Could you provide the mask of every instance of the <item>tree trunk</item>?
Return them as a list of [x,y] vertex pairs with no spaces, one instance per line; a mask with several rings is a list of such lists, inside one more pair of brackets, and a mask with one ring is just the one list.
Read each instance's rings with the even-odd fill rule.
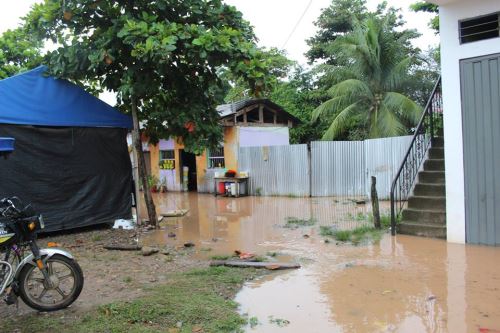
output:
[[139,179],[142,184],[144,197],[150,225],[157,226],[157,222],[155,206],[152,197],[150,189],[148,184],[146,171],[146,167],[145,160],[142,148],[142,144],[140,134],[139,123],[137,113],[137,102],[134,96],[131,99],[131,106],[133,122],[133,145],[136,152],[138,167],[139,175]]
[[371,199],[372,207],[373,219],[375,228],[380,229],[381,227],[380,217],[378,196],[376,188],[376,177],[372,176],[371,179]]

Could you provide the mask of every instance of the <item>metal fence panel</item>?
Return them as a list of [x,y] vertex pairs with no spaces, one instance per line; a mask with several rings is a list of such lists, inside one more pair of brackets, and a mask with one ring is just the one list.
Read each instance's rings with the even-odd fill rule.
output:
[[320,142],[311,142],[312,196],[365,196],[365,162],[364,145],[362,141],[324,141]]
[[274,195],[289,196],[309,196],[310,189],[309,174],[309,165],[307,147],[305,144],[296,145],[259,147],[243,147],[239,149],[239,161],[238,170],[249,172],[249,193],[252,195],[266,195],[270,196]]
[[222,173],[224,172],[224,168],[210,168],[212,169],[207,169],[204,177],[203,182],[199,182],[197,185],[197,191],[201,193],[214,193],[214,181],[215,173],[217,172]]
[[403,136],[401,137],[396,137],[377,139],[371,139],[364,142],[366,169],[366,195],[370,197],[371,176],[375,176],[377,179],[377,190],[379,199],[390,199],[390,189],[392,181],[407,151],[413,136]]
[[412,137],[406,136],[362,141],[331,141],[311,142],[310,162],[306,145],[297,145],[266,147],[245,147],[239,149],[239,171],[249,171],[250,177],[250,195],[311,196],[317,197],[324,196],[364,197],[370,195],[371,176],[377,176],[377,189],[380,199],[388,199],[390,195],[390,188],[392,180],[408,148]]

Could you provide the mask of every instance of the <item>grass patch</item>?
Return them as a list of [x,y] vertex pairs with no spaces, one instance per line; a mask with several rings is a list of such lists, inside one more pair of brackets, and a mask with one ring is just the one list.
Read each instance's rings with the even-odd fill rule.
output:
[[[381,227],[385,229],[387,229],[391,227],[391,215],[389,214],[382,214],[380,217]],[[372,223],[374,222],[373,215],[372,213],[369,213],[366,220]],[[400,223],[400,219],[399,217],[396,221],[396,224]]]
[[211,256],[211,259],[214,260],[227,260],[232,258],[235,256],[229,255],[215,255]]
[[172,275],[166,284],[152,288],[147,296],[132,301],[111,303],[93,310],[74,320],[65,319],[58,313],[41,316],[26,316],[15,319],[2,320],[2,331],[10,332],[14,331],[25,332],[52,332],[56,331],[72,333],[115,332],[134,332],[139,333],[166,332],[171,328],[175,328],[177,323],[182,322],[179,332],[184,333],[190,333],[199,326],[206,332],[238,332],[248,321],[237,313],[237,303],[231,300],[244,281],[252,278],[257,274],[255,269],[242,269],[223,267],[212,267],[184,273]]
[[267,260],[267,258],[263,256],[255,256],[253,259],[252,257],[253,261],[258,262],[266,262]]
[[330,226],[320,226],[320,234],[321,236],[330,237],[334,237],[336,232],[335,228],[334,228]]
[[364,225],[351,230],[336,230],[330,226],[320,226],[320,235],[326,237],[331,237],[335,238],[338,242],[351,242],[355,244],[359,244],[361,242],[369,240],[379,240],[384,232],[383,230],[378,230],[373,227],[368,225]]
[[253,317],[249,318],[249,324],[251,328],[254,328],[259,325],[259,321],[257,317]]
[[91,238],[92,241],[95,242],[102,241],[103,237],[102,235],[98,234],[94,235]]
[[334,237],[337,241],[346,242],[351,240],[352,233],[350,232],[352,231],[345,230],[335,231]]
[[294,217],[287,217],[286,220],[285,228],[295,229],[299,227],[310,226],[311,226],[315,225],[317,221],[313,218],[307,219],[302,219]]

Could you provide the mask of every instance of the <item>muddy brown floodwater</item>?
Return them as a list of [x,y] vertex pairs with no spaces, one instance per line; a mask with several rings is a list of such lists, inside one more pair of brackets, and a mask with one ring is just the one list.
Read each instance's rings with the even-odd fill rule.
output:
[[[200,249],[199,256],[209,257],[216,254],[229,254],[237,250],[263,255],[277,251],[279,260],[299,261],[302,265],[302,269],[269,275],[246,284],[236,297],[241,313],[249,316],[254,324],[245,328],[247,332],[484,332],[500,332],[500,248],[450,244],[440,240],[406,236],[391,237],[388,233],[379,241],[357,246],[333,242],[325,243],[319,232],[319,225],[335,226],[340,229],[348,229],[364,223],[363,216],[369,213],[368,205],[358,205],[346,199],[332,198],[290,198],[274,197],[216,198],[210,195],[182,194],[170,194],[156,196],[159,213],[174,209],[190,209],[185,217],[164,219],[163,228],[146,236],[144,243],[177,245],[191,240]],[[288,217],[316,220],[315,225],[294,229],[283,228]],[[389,205],[382,202],[382,211],[386,211]]]

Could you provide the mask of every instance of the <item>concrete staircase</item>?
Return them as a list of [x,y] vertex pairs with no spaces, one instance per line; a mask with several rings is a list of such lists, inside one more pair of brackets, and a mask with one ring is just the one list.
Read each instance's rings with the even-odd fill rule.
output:
[[407,208],[402,211],[402,220],[398,227],[398,233],[405,234],[428,237],[441,238],[446,239],[446,212],[444,158],[444,141],[442,137],[433,138],[428,154],[428,158],[424,163],[423,171],[419,171],[418,179],[413,191],[413,195],[409,197]]

